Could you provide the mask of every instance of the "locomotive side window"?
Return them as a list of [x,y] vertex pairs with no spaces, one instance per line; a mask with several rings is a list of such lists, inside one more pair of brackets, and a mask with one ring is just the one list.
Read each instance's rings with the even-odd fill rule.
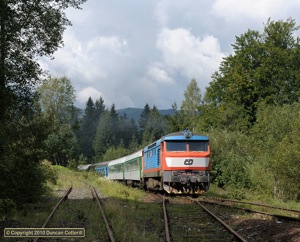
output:
[[208,151],[208,141],[192,141],[188,142],[189,146],[189,151]]

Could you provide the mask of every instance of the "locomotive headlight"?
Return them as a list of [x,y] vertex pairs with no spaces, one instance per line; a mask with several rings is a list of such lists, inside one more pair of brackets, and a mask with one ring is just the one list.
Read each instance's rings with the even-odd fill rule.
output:
[[192,135],[192,133],[191,132],[187,132],[183,135],[185,135],[185,138],[189,139]]

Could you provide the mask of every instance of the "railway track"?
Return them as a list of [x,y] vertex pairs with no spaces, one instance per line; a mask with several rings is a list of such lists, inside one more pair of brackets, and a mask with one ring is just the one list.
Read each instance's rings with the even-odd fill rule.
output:
[[172,241],[214,241],[218,242],[223,241],[240,241],[247,242],[244,238],[218,217],[205,207],[198,202],[195,204],[187,204],[169,203],[166,205],[167,201],[164,195],[162,198],[163,210],[165,225],[165,239],[167,242]]
[[[94,230],[98,231],[97,238],[94,235],[95,241],[106,241],[115,242],[115,240],[111,227],[102,207],[101,200],[95,188],[93,187],[90,188],[90,199],[73,199],[68,201],[67,200],[72,191],[72,187],[69,187],[64,193],[52,210],[40,229],[44,229],[47,231],[54,231],[56,227],[65,230],[71,228],[76,229],[80,229],[84,231],[84,235],[77,239],[82,239],[82,237],[90,237],[89,231]],[[35,237],[33,241],[35,242],[39,241],[49,241],[49,238],[52,242],[53,237],[39,236],[41,237]],[[89,218],[94,224],[98,224],[98,227],[95,227],[88,229],[89,225]],[[64,236],[55,237],[57,241],[65,241]],[[87,210],[91,210],[89,214]],[[95,217],[97,220],[95,223]],[[68,202],[63,203],[64,201]]]
[[[264,241],[268,242],[275,241],[300,241],[300,222],[297,214],[298,210],[287,209],[279,208],[274,206],[244,202],[238,202],[240,201],[222,199],[224,201],[219,201],[220,199],[216,199],[217,201],[212,201],[212,199],[201,201],[204,197],[196,199],[198,202],[205,203],[208,208],[237,230],[241,232],[244,237],[250,242]],[[293,214],[288,216],[279,214],[283,209],[284,213],[288,212]],[[256,206],[256,209],[248,208],[248,206]],[[269,212],[262,211],[264,210]]]
[[213,198],[201,198],[196,200],[205,203],[210,204],[214,204],[224,206],[232,207],[249,212],[257,213],[270,216],[276,217],[276,218],[289,220],[300,221],[300,210],[282,208],[282,207],[271,206],[266,204],[255,203],[251,202],[246,202],[234,200],[227,199]]

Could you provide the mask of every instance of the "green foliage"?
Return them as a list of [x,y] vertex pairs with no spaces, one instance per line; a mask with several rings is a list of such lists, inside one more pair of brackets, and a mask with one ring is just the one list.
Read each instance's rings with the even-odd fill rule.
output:
[[73,106],[75,99],[74,89],[70,80],[66,76],[61,78],[51,78],[38,88],[38,92],[40,96],[40,105],[43,112],[44,118],[50,122],[50,128],[48,137],[44,142],[44,147],[47,155],[47,159],[50,160],[56,164],[67,165],[69,159],[71,159],[76,153],[78,149],[77,138],[74,132],[72,124],[74,119],[74,110]]
[[179,110],[178,109],[177,104],[175,101],[172,105],[172,108],[174,113],[175,114],[166,116],[166,120],[169,126],[170,132],[175,132],[183,130],[187,127],[184,120],[185,118],[183,113]]
[[80,129],[78,133],[78,138],[80,146],[80,153],[87,157],[88,162],[91,162],[94,155],[93,144],[96,132],[100,117],[105,113],[106,109],[103,98],[101,97],[94,102],[91,97],[89,97],[84,111],[84,115],[81,121],[81,125]]
[[246,132],[249,128],[250,124],[249,117],[245,111],[241,106],[234,105],[233,103],[230,103],[218,106],[211,104],[205,104],[201,106],[200,111],[200,115],[197,116],[197,122],[196,127],[199,132],[209,132],[210,130],[217,129],[223,130],[234,131]]
[[[142,145],[146,145],[158,139],[164,134],[168,133],[169,131],[168,124],[167,126],[167,121],[164,117],[160,115],[156,106],[154,105],[147,115],[146,125],[144,131],[143,129],[142,138]],[[145,108],[144,112],[149,109]],[[141,121],[143,112],[141,115],[141,120],[140,118]]]
[[197,131],[207,132],[211,140],[213,172],[217,175],[214,182],[232,191],[232,196],[243,196],[238,194],[241,188],[252,189],[268,196],[272,196],[276,199],[289,200],[299,200],[299,180],[300,158],[299,154],[300,120],[299,103],[300,85],[299,56],[300,51],[299,38],[295,38],[295,31],[300,30],[293,19],[282,21],[273,21],[269,19],[262,33],[250,30],[236,38],[236,42],[233,46],[234,54],[224,58],[218,71],[214,73],[204,98],[205,104],[201,106],[197,124]]
[[5,153],[1,153],[1,161],[0,165],[1,169],[0,184],[0,197],[10,199],[19,207],[25,203],[37,200],[45,191],[46,181],[50,178],[49,173],[40,162],[44,156],[43,147],[43,141],[48,133],[44,130],[48,128],[41,117],[30,120],[29,117],[24,117],[15,119],[11,122],[7,123],[5,127],[0,130],[1,136],[5,142]]
[[294,20],[289,19],[286,21],[273,21],[269,20],[266,25],[262,34],[257,31],[249,30],[244,34],[236,38],[236,43],[233,45],[234,53],[224,59],[218,71],[212,76],[213,80],[207,89],[205,99],[207,103],[212,103],[216,106],[226,105],[229,103],[243,108],[248,116],[251,123],[255,123],[256,117],[257,104],[264,99],[268,103],[275,103],[282,104],[297,101],[300,93],[299,70],[299,54],[300,50],[299,39],[294,37],[294,32],[299,29]]
[[[260,149],[257,159],[260,163],[261,169],[267,174],[268,182],[268,193],[273,194],[274,198],[281,199],[300,199],[300,182],[299,178],[300,160],[300,111],[300,105],[298,102],[290,105],[274,106],[263,103],[259,106],[257,122],[253,128],[253,132],[256,142]],[[253,180],[256,181],[260,186],[259,181]]]
[[139,127],[142,134],[143,132],[146,128],[147,123],[150,117],[150,114],[151,110],[149,105],[147,104],[146,104],[140,116],[139,123]]
[[65,76],[60,78],[50,78],[43,83],[42,85],[38,87],[38,92],[40,96],[40,105],[43,112],[45,116],[51,120],[54,124],[59,123],[69,123],[71,119],[72,109],[73,105],[75,101],[75,91],[72,85],[71,80]]
[[198,86],[196,79],[192,79],[184,93],[185,98],[182,102],[181,107],[181,112],[184,117],[183,122],[184,120],[184,125],[187,129],[188,128],[194,129],[196,124],[196,117],[199,112],[202,100],[201,99],[201,91],[199,87]]
[[0,2],[0,89],[0,107],[1,119],[6,116],[13,103],[25,103],[32,98],[32,89],[40,82],[40,78],[42,71],[40,66],[37,61],[38,56],[51,56],[58,48],[62,46],[63,42],[62,38],[65,28],[71,24],[66,17],[64,10],[69,7],[73,7],[77,8],[86,0],[57,0],[54,5],[52,1],[47,1],[43,0],[39,1],[20,1],[6,0]]
[[86,0],[59,0],[54,3],[50,1],[17,1],[8,0],[0,2],[0,114],[0,168],[1,172],[0,181],[0,191],[1,211],[7,212],[13,209],[14,205],[20,206],[27,202],[35,201],[43,193],[48,176],[40,163],[44,156],[44,141],[51,129],[50,122],[39,114],[39,107],[33,105],[36,100],[35,87],[41,83],[42,70],[37,61],[37,57],[44,56],[51,56],[63,43],[62,38],[63,32],[70,23],[65,15],[64,10],[69,7],[77,7]]
[[226,188],[227,186],[239,188],[249,188],[250,186],[249,169],[248,165],[251,161],[251,157],[249,154],[250,147],[246,145],[248,143],[247,136],[242,133],[238,132],[231,132],[224,130],[211,130],[208,134],[210,138],[211,148],[211,157],[212,169],[217,175],[214,181],[220,186]]
[[67,165],[69,159],[73,157],[75,152],[77,148],[77,139],[73,131],[71,126],[68,124],[63,124],[56,128],[58,129],[52,131],[48,136],[46,140],[44,141],[46,153],[49,160],[50,160],[57,165]]
[[53,169],[53,168],[50,161],[46,160],[43,160],[40,165],[41,165],[41,168],[44,174],[46,180],[50,182],[54,185],[57,183],[58,175],[57,176],[57,171]]
[[95,160],[100,161],[105,153],[107,148],[111,146],[113,143],[113,134],[111,125],[110,120],[110,116],[109,112],[105,112],[101,117],[98,124],[97,129],[93,143],[93,149],[95,153]]
[[123,147],[116,148],[112,147],[111,147],[107,149],[105,154],[103,155],[103,159],[101,160],[106,161],[107,161],[119,158],[129,154],[127,149]]
[[2,220],[6,220],[4,219],[9,218],[13,216],[16,212],[16,206],[15,202],[11,199],[0,199],[0,219]]

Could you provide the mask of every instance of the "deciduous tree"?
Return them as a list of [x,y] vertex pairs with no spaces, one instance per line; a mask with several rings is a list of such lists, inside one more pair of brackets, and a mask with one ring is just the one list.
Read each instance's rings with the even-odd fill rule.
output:
[[246,111],[251,123],[255,123],[257,104],[264,99],[268,103],[275,103],[279,104],[290,103],[297,101],[300,94],[300,54],[299,38],[295,37],[295,32],[299,29],[294,20],[288,19],[285,21],[272,21],[269,19],[262,34],[257,31],[249,30],[244,34],[236,38],[236,42],[233,46],[234,54],[225,58],[217,72],[212,76],[213,80],[207,89],[205,100],[210,103],[212,103],[216,106],[231,104],[240,106]]

